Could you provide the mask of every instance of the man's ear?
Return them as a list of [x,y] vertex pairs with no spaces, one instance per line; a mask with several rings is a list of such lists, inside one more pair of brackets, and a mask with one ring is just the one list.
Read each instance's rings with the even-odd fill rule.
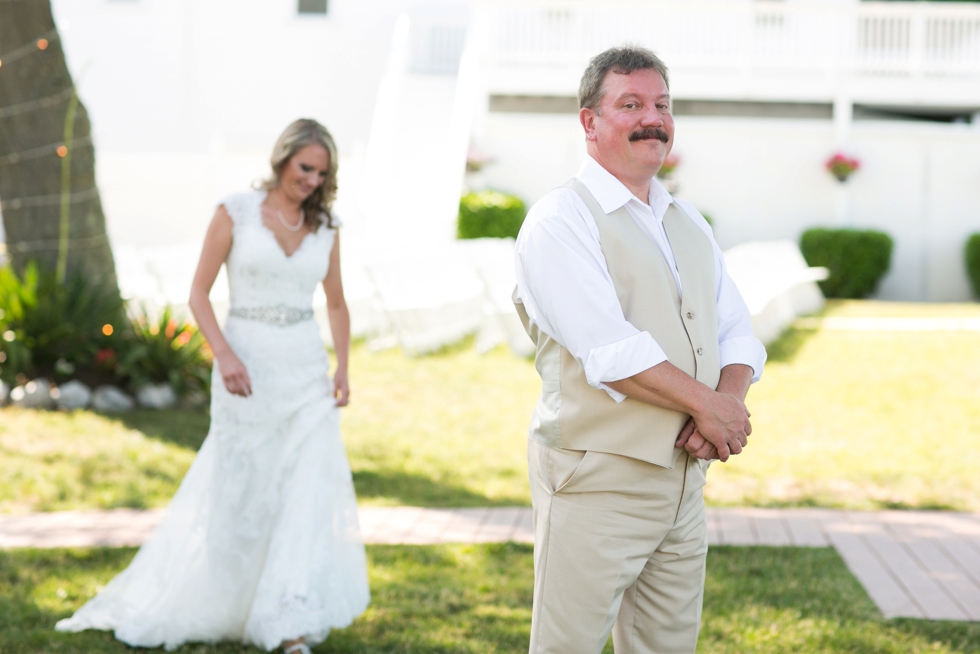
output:
[[579,115],[581,123],[584,129],[587,141],[597,141],[595,122],[596,112],[588,108],[582,108]]

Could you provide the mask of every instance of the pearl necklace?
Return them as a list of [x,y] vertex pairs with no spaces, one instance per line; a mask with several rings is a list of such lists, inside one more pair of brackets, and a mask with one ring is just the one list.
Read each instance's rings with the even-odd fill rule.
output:
[[284,217],[280,209],[276,211],[276,212],[280,222],[286,229],[292,232],[299,231],[302,227],[304,223],[305,219],[305,215],[304,211],[300,208],[300,219],[298,223],[294,226],[288,223]]

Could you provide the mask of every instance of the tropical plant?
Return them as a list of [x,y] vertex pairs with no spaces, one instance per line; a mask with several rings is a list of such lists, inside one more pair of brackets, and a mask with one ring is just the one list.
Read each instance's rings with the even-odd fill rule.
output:
[[167,305],[155,319],[143,305],[133,320],[124,353],[120,357],[118,371],[134,387],[152,383],[169,382],[179,396],[195,390],[209,392],[212,358],[210,350],[204,337],[194,325],[175,316],[171,307]]
[[800,249],[808,265],[827,267],[830,276],[819,284],[824,294],[832,298],[862,298],[872,293],[880,280],[889,268],[893,244],[891,237],[883,232],[870,230],[813,228],[804,232],[800,241]]
[[[67,377],[79,369],[94,370],[100,356],[104,361],[106,352],[114,352],[118,346],[121,333],[127,326],[123,304],[114,285],[96,285],[79,273],[69,277],[65,283],[58,283],[55,271],[41,272],[36,262],[30,261],[20,277],[8,266],[0,269],[0,310],[2,317],[3,340],[0,346],[5,359],[0,377],[9,382],[15,381],[19,375],[33,376]],[[103,365],[102,377],[114,372]]]
[[526,208],[524,202],[515,196],[492,190],[468,193],[461,198],[459,208],[457,238],[466,239],[490,237],[503,238],[517,236],[526,215]]

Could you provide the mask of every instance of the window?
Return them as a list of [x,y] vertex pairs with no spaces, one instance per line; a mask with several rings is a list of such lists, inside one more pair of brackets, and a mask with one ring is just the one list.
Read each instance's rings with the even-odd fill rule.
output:
[[328,0],[298,0],[298,14],[327,14]]

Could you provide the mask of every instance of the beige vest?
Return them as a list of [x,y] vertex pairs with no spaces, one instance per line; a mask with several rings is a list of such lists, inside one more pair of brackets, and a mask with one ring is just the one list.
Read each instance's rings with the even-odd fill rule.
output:
[[[598,226],[601,249],[627,322],[650,334],[667,355],[669,362],[714,390],[720,375],[714,257],[712,244],[702,230],[676,204],[670,204],[663,221],[681,281],[683,301],[663,254],[623,206],[607,216],[583,183],[574,178],[564,185],[581,196]],[[606,392],[588,385],[584,369],[566,349],[531,323],[521,302],[515,302],[520,318],[537,348],[535,364],[542,379],[542,392],[531,421],[530,438],[553,447],[576,450],[593,450],[625,456],[672,468],[677,451],[673,443],[689,416],[628,398],[618,404]]]

